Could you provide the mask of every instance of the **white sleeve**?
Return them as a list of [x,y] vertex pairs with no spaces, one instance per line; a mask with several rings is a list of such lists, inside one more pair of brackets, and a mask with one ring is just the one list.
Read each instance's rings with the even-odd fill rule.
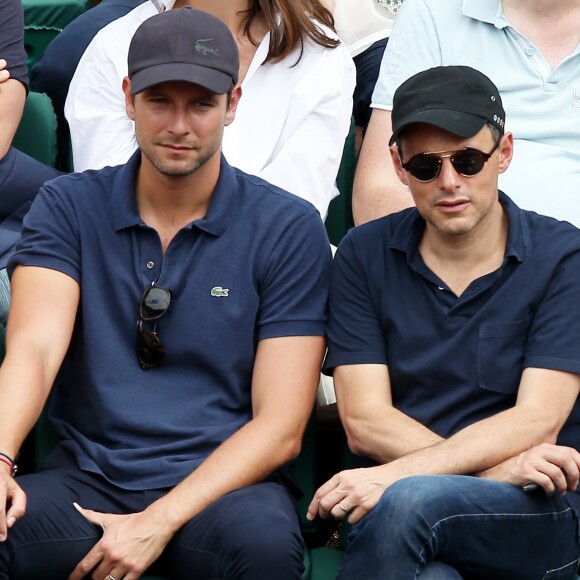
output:
[[125,163],[137,147],[133,123],[126,113],[122,82],[127,73],[127,55],[130,36],[123,42],[116,41],[112,42],[107,30],[103,29],[92,41],[80,60],[70,85],[65,105],[65,115],[70,128],[74,167],[75,171],[83,171],[87,169],[99,169],[105,166]]
[[[408,78],[420,71],[428,69],[442,64],[440,41],[440,33],[430,7],[425,0],[406,0],[397,14],[382,60],[379,74],[372,98],[372,108],[391,110],[393,95],[397,87]],[[436,8],[436,3],[432,3]]]
[[[291,134],[284,131],[269,161],[258,174],[262,178],[312,203],[324,219],[327,214],[329,203],[338,193],[335,182],[340,165],[346,137],[349,131],[352,114],[352,96],[356,80],[356,73],[353,61],[345,46],[341,44],[337,48],[324,50],[324,55],[301,81],[300,86],[296,88],[285,125],[292,128]],[[290,118],[299,113],[302,117],[298,120]]]

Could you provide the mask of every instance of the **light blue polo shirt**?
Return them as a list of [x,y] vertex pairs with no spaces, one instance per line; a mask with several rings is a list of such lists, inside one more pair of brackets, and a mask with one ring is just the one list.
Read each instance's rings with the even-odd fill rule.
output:
[[580,46],[553,71],[533,43],[509,24],[503,16],[500,0],[406,0],[398,14],[382,61],[381,70],[373,96],[372,107],[391,110],[394,91],[405,80],[419,71],[442,65],[468,65],[486,74],[499,87],[506,113],[506,130],[513,132],[515,139],[514,159],[506,173],[500,175],[499,186],[522,208],[568,221],[580,227]]
[[[45,184],[25,220],[22,238],[9,265],[10,273],[19,264],[43,267],[61,271],[80,283],[81,299],[74,332],[62,373],[62,380],[53,391],[51,415],[62,447],[72,455],[81,469],[101,474],[121,488],[141,490],[172,487],[182,480],[225,440],[252,418],[251,387],[256,348],[260,340],[276,337],[325,334],[327,295],[332,252],[319,214],[311,204],[268,183],[229,166],[222,156],[220,175],[206,216],[180,229],[163,254],[159,235],[138,216],[133,182],[141,158],[138,150],[125,166],[64,176]],[[165,361],[155,369],[142,370],[135,355],[140,300],[144,290],[153,280],[173,293],[168,312],[158,321],[157,332],[165,347]],[[285,397],[279,401],[280,413],[284,413]]]

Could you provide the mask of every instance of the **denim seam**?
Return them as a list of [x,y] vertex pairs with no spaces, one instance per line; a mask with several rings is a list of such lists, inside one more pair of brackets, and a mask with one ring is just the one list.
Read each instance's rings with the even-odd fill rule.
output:
[[543,578],[544,578],[549,574],[563,570],[569,567],[575,563],[578,565],[578,564],[580,560],[576,559],[564,565],[557,568],[554,568],[546,571],[546,573]]
[[426,563],[425,553],[427,546],[431,544],[435,537],[435,531],[437,527],[450,520],[462,518],[475,518],[479,519],[488,518],[495,518],[504,519],[515,516],[520,519],[525,519],[549,516],[550,515],[554,515],[561,516],[574,510],[569,507],[561,511],[554,511],[530,514],[525,514],[510,512],[503,513],[485,514],[480,513],[472,514],[465,514],[449,516],[438,521],[430,526],[431,530],[431,536],[427,539],[422,548],[419,555],[421,560],[418,563],[415,574],[416,579],[420,573],[419,566]]

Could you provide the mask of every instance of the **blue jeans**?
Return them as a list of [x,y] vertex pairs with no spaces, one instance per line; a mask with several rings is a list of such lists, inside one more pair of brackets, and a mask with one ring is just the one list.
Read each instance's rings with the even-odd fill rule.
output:
[[[263,579],[300,580],[303,569],[303,543],[293,499],[282,485],[274,482],[264,482],[236,490],[220,498],[182,527],[170,541],[160,559],[151,569],[149,573],[161,572],[179,580],[233,579],[258,580]],[[123,490],[109,483],[99,476],[73,468],[56,468],[17,478],[28,499],[26,514],[9,530],[7,542],[0,543],[0,580],[64,580],[101,537],[102,530],[89,522],[74,508],[73,501],[87,508],[106,513],[129,513],[141,511],[168,490],[134,491]]]
[[372,511],[353,527],[339,579],[392,580],[443,580],[476,579],[513,580],[574,579],[580,555],[577,518],[565,499],[555,495],[548,498],[541,490],[528,493],[512,485],[466,476],[419,476],[401,480],[390,487]]

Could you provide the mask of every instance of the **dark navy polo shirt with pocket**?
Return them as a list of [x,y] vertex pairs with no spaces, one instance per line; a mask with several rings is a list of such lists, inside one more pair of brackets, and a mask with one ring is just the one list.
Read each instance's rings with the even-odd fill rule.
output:
[[[351,230],[341,244],[335,257],[331,284],[328,344],[325,372],[329,373],[338,365],[369,364],[388,364],[394,406],[445,438],[468,425],[514,406],[522,372],[527,366],[580,373],[580,230],[569,224],[519,209],[508,197],[500,192],[500,200],[509,217],[509,232],[504,262],[499,269],[476,280],[458,298],[425,264],[417,248],[425,227],[423,220],[414,208],[377,220]],[[559,438],[559,443],[579,448],[580,443],[580,407],[577,403]]]

